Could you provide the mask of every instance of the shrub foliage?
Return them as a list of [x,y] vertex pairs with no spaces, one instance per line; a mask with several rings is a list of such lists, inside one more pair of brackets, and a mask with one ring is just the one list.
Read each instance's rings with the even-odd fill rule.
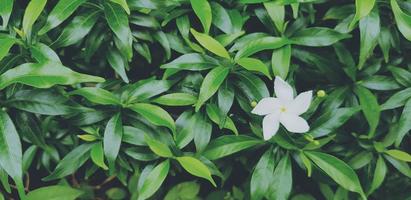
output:
[[[411,195],[410,143],[411,110],[411,1],[398,0],[130,0],[0,0],[0,165],[1,199],[45,200],[52,199],[165,199],[169,200],[208,199],[279,199],[307,200],[316,199],[408,199]],[[273,96],[273,79],[285,79],[297,93],[312,90],[314,94],[310,107],[302,116],[311,127],[307,133],[291,133],[282,126],[270,140],[263,140],[262,117],[250,112],[262,98]]]

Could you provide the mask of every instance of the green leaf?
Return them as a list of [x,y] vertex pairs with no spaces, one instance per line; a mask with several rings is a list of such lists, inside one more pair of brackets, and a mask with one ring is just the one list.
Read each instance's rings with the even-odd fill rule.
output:
[[210,142],[206,149],[203,153],[203,157],[204,156],[211,160],[215,160],[235,153],[245,149],[250,148],[257,145],[262,143],[262,141],[258,139],[251,137],[243,135],[238,135],[240,136],[222,136]]
[[47,0],[31,0],[27,6],[25,11],[23,19],[22,24],[23,31],[26,36],[26,37],[30,38],[31,37],[31,33],[32,27],[34,23],[40,15],[44,8],[46,4]]
[[14,38],[7,35],[0,34],[0,42],[2,45],[0,47],[0,61],[6,56],[13,45],[15,44],[17,40]]
[[3,28],[7,27],[9,20],[10,16],[12,12],[14,0],[3,0],[1,1],[0,2],[0,15],[2,19],[3,23],[3,25],[2,23]]
[[197,101],[197,97],[191,94],[187,93],[173,93],[169,94],[166,94],[152,100],[152,102],[162,105],[171,106],[186,106],[195,104]]
[[74,17],[72,21],[64,28],[62,32],[59,36],[51,45],[53,48],[64,47],[72,45],[77,43],[83,39],[91,30],[96,23],[100,15],[100,10],[95,10],[92,12],[88,12],[82,13]]
[[273,51],[271,61],[272,65],[272,69],[275,76],[278,76],[285,80],[288,74],[291,60],[291,45],[286,45],[282,47],[274,50]]
[[272,183],[274,171],[276,165],[272,149],[268,149],[261,157],[256,165],[252,174],[251,180],[250,183],[250,189],[251,199],[255,200],[259,200],[261,199],[268,194],[268,190],[270,187]]
[[163,69],[179,69],[184,70],[197,71],[206,70],[217,66],[218,65],[217,61],[213,58],[206,55],[195,53],[189,53],[181,56],[169,63],[161,65],[162,70]]
[[19,195],[21,192],[21,188],[23,185],[22,178],[23,174],[22,161],[22,148],[19,135],[12,121],[6,112],[0,109],[0,161],[1,167],[6,173],[12,177],[16,184],[19,189]]
[[234,60],[238,60],[240,58],[247,57],[264,50],[275,49],[279,48],[289,43],[289,40],[285,38],[277,37],[266,36],[258,38],[257,38],[246,43],[237,53]]
[[351,107],[349,108],[337,108],[339,109],[329,111],[320,116],[312,125],[309,134],[316,138],[319,137],[327,135],[334,131],[341,126],[356,113],[360,110],[358,107]]
[[196,148],[197,152],[202,152],[207,146],[210,140],[212,132],[212,125],[211,123],[206,116],[206,113],[198,112],[193,115],[195,121],[194,126],[194,141]]
[[121,6],[117,4],[109,3],[111,2],[107,2],[103,4],[104,8],[104,12],[106,17],[107,22],[110,28],[114,33],[121,43],[121,47],[122,46],[125,48],[126,52],[122,52],[123,55],[130,61],[133,55],[132,52],[132,37],[127,14],[126,14]]
[[130,14],[130,10],[126,0],[110,0],[110,1],[118,4],[125,10],[127,14]]
[[369,89],[376,90],[384,91],[387,90],[394,90],[399,89],[402,87],[392,78],[387,76],[379,75],[373,75],[368,78],[363,80],[359,82],[360,84],[361,85]]
[[380,113],[380,107],[377,100],[376,96],[366,88],[360,86],[355,88],[355,92],[357,95],[359,99],[361,108],[364,115],[368,122],[370,129],[368,135],[371,139],[375,134],[375,132],[377,127],[379,123]]
[[380,30],[380,20],[379,15],[378,8],[374,8],[373,11],[369,13],[369,15],[361,19],[359,24],[360,30],[360,53],[358,67],[360,69],[362,68],[365,62],[372,53],[378,41]]
[[129,105],[128,108],[129,108],[135,112],[139,113],[141,115],[149,121],[155,125],[160,126],[164,126],[168,128],[173,132],[175,132],[175,124],[173,119],[169,114],[169,113],[160,107],[151,104],[143,103],[137,103],[135,104]]
[[169,160],[165,160],[154,168],[147,176],[138,191],[138,199],[141,200],[147,199],[150,197],[158,190],[165,179],[169,171],[170,165]]
[[399,120],[398,122],[398,126],[397,126],[395,131],[397,136],[395,142],[396,146],[400,146],[399,145],[402,141],[404,137],[411,129],[411,99],[409,99],[406,103],[403,110]]
[[374,0],[369,0],[365,1],[361,0],[357,0],[355,1],[356,9],[355,15],[349,26],[349,29],[352,30],[357,22],[361,19],[369,14],[373,8],[376,1]]
[[129,80],[126,73],[126,68],[128,68],[128,64],[120,53],[117,49],[113,48],[114,49],[110,49],[107,53],[107,60],[110,65],[119,76],[120,74],[121,79],[126,83],[129,83]]
[[407,162],[411,162],[411,155],[406,152],[400,150],[394,149],[389,150],[385,151],[385,153],[396,159]]
[[351,167],[344,162],[337,158],[331,155],[319,152],[313,152],[304,152],[304,154],[318,166],[322,170],[336,182],[341,186],[346,189],[350,191],[359,193],[363,199],[367,199],[366,198],[357,175]]
[[83,74],[76,72],[58,63],[47,62],[45,63],[26,63],[18,66],[7,71],[0,76],[0,90],[14,83],[20,83],[31,86],[39,88],[49,88],[55,85],[68,85],[85,82],[104,82],[105,80],[99,77]]
[[212,11],[209,3],[208,0],[190,0],[191,5],[195,13],[200,20],[201,23],[203,27],[204,32],[207,33],[208,33],[212,22]]
[[411,41],[411,15],[405,14],[407,13],[403,12],[398,4],[397,0],[392,0],[390,1],[392,10],[394,14],[395,20],[397,24],[398,29],[407,40]]
[[186,171],[195,176],[201,177],[210,181],[215,188],[216,186],[216,184],[211,176],[211,173],[207,166],[204,164],[199,160],[193,157],[188,156],[184,156],[182,157],[178,157],[176,158],[177,160]]
[[389,68],[388,68],[391,72],[397,82],[406,87],[411,87],[411,72],[410,72],[407,70],[399,67],[389,66]]
[[407,88],[407,89],[402,90],[393,94],[386,102],[381,105],[381,110],[387,110],[394,109],[399,107],[404,106],[407,101],[407,100],[411,98],[411,88]]
[[193,35],[196,40],[205,48],[211,52],[221,57],[225,58],[230,59],[230,56],[226,49],[222,46],[219,42],[208,35],[203,33],[197,32],[196,30],[192,29],[190,29],[190,31]]
[[120,105],[121,103],[119,98],[112,93],[104,89],[95,87],[84,87],[79,89],[78,89],[69,93],[71,95],[79,95],[94,103],[104,105]]
[[372,194],[376,189],[380,187],[384,180],[387,172],[387,167],[384,160],[381,156],[378,156],[374,173],[369,191],[368,190],[367,194]]
[[[167,91],[171,88],[173,82],[168,80],[157,80],[149,79],[147,80],[142,80],[130,86],[129,90],[127,90],[128,95],[127,93],[128,98],[127,102],[131,103],[134,102],[141,102]],[[125,95],[124,92],[123,95]]]
[[230,68],[222,66],[220,66],[211,70],[206,76],[203,81],[201,85],[199,94],[195,109],[197,112],[205,102],[215,94],[220,86],[226,78],[230,70]]
[[84,192],[80,190],[71,188],[71,187],[59,185],[55,185],[55,186],[42,187],[32,191],[28,193],[27,198],[27,200],[40,200],[38,199],[51,200],[55,199],[64,200],[74,200],[81,196]]
[[282,33],[284,29],[284,24],[285,10],[285,6],[279,5],[277,2],[273,1],[271,2],[266,2],[263,4],[266,10],[271,19],[274,23],[278,31]]
[[411,169],[408,164],[409,163],[399,160],[398,160],[390,156],[384,155],[384,159],[385,158],[400,172],[404,175],[409,178],[411,178]]
[[87,1],[85,0],[60,0],[53,9],[48,16],[47,19],[46,23],[38,33],[39,35],[43,35],[44,34],[50,30],[58,26],[59,25],[71,15],[75,12],[78,7],[85,2]]
[[31,46],[30,51],[33,58],[39,63],[49,62],[54,62],[61,63],[61,61],[59,57],[53,49],[52,49],[48,46],[42,43],[36,43],[36,44]]
[[197,196],[200,191],[200,184],[194,181],[190,182],[183,182],[176,185],[171,188],[167,193],[164,198],[164,200],[177,200],[181,199],[185,200],[192,199],[196,199]]
[[114,166],[115,162],[120,150],[121,142],[123,134],[123,128],[121,114],[117,113],[109,120],[105,128],[103,142],[104,150],[104,154],[106,157],[109,163],[110,169],[114,169]]
[[73,174],[79,168],[89,159],[90,155],[89,153],[93,145],[94,144],[83,144],[81,145],[80,145],[75,148],[70,152],[59,162],[54,170],[51,174],[46,177],[45,177],[41,180],[45,181],[49,181],[59,179],[71,174]]
[[270,79],[272,79],[269,71],[268,68],[261,60],[253,58],[241,58],[236,61],[240,66],[250,71],[253,71],[260,72],[266,76]]
[[[214,123],[218,124],[222,121],[219,108],[216,105],[212,104],[207,104],[206,107],[206,111],[208,116]],[[236,126],[231,118],[227,116],[223,127],[224,128],[231,130],[235,135],[238,135],[238,131],[236,127]]]
[[95,164],[100,167],[104,169],[105,170],[109,169],[108,168],[104,161],[104,153],[103,146],[101,142],[97,143],[95,143],[91,149],[90,154],[91,159],[94,163]]
[[153,152],[159,156],[164,157],[172,157],[173,155],[173,154],[170,149],[167,145],[162,143],[163,142],[157,141],[157,140],[150,137],[149,135],[145,134],[145,136],[144,138],[149,147]]
[[327,46],[331,45],[343,39],[345,39],[351,37],[351,36],[347,34],[341,33],[333,29],[326,28],[322,27],[313,27],[311,28],[306,28],[296,32],[290,39],[291,43],[304,46],[310,46],[314,47]]
[[292,168],[290,158],[288,154],[282,158],[276,167],[272,178],[271,181],[268,194],[268,199],[288,199],[289,196],[291,192],[292,186]]

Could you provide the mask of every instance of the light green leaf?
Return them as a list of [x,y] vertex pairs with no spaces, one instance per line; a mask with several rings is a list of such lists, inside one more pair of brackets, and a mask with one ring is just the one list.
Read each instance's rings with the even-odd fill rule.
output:
[[108,121],[106,126],[105,128],[103,142],[104,150],[104,154],[106,157],[108,161],[111,170],[114,170],[114,165],[120,150],[121,143],[123,134],[123,128],[121,114],[117,113]]
[[60,63],[47,62],[45,63],[26,63],[18,66],[7,71],[0,76],[0,90],[14,83],[20,83],[31,86],[39,88],[49,88],[55,85],[68,85],[85,82],[104,82],[105,80],[99,77],[79,73],[72,70],[60,64]]
[[226,78],[230,70],[228,67],[220,66],[211,70],[206,76],[203,81],[201,85],[197,103],[196,102],[195,110],[198,111],[205,102],[215,94],[220,86]]
[[85,2],[87,1],[85,0],[60,0],[53,9],[48,16],[47,19],[46,23],[38,33],[39,35],[43,35],[44,34],[50,30],[58,26],[59,25],[71,15],[75,12],[78,7]]
[[374,0],[357,0],[355,1],[356,9],[355,15],[349,26],[349,29],[352,30],[357,22],[361,19],[369,14],[373,8],[376,1]]
[[129,108],[135,112],[139,113],[141,115],[149,121],[155,125],[160,126],[164,126],[168,128],[173,132],[175,132],[175,124],[173,119],[169,114],[169,113],[160,107],[151,104],[143,103],[137,103],[135,104],[129,105],[128,108]]
[[364,115],[368,122],[370,129],[368,135],[369,137],[373,137],[375,134],[376,129],[379,123],[379,121],[381,110],[376,97],[372,92],[365,88],[360,86],[359,86],[355,88],[355,92],[357,95],[359,99],[361,108]]
[[101,142],[94,144],[92,148],[91,147],[90,155],[91,159],[94,163],[95,164],[100,167],[104,169],[105,170],[109,169],[108,168],[104,161],[104,153],[103,146]]
[[259,200],[261,199],[268,194],[268,190],[270,187],[272,183],[274,171],[276,165],[272,149],[270,148],[263,154],[256,165],[252,174],[252,175],[250,183],[250,189],[251,199],[255,200]]
[[319,152],[315,152],[309,151],[311,152],[304,152],[307,157],[311,160],[322,170],[336,182],[341,186],[346,189],[350,191],[359,193],[365,200],[366,198],[357,175],[353,169],[348,165],[344,162],[337,158],[331,155]]
[[292,186],[292,170],[291,161],[289,156],[288,154],[284,156],[283,156],[276,167],[272,178],[271,181],[268,194],[268,198],[266,199],[288,199],[291,192]]
[[397,0],[391,0],[391,7],[395,17],[395,20],[397,24],[399,30],[402,34],[407,40],[411,41],[411,15],[409,15],[402,11],[399,5],[398,4]]
[[285,38],[266,36],[255,39],[254,39],[246,43],[237,53],[235,57],[236,61],[240,58],[247,57],[264,50],[272,49],[276,49],[281,47],[289,43],[289,40]]
[[378,156],[374,173],[369,191],[368,190],[367,194],[372,194],[376,189],[380,187],[384,180],[387,172],[387,167],[384,160],[381,156]]
[[138,200],[142,200],[147,199],[150,197],[158,190],[165,179],[169,171],[170,165],[169,160],[165,160],[154,168],[147,176],[139,189],[138,194],[139,192],[138,199]]
[[84,97],[88,100],[94,103],[104,105],[120,105],[121,103],[119,98],[112,93],[104,89],[95,87],[84,87],[79,89],[78,89],[69,93],[71,95],[79,95]]
[[203,27],[204,32],[207,33],[208,33],[212,22],[212,13],[210,5],[208,1],[209,0],[190,0],[191,5],[195,13],[200,20],[201,23]]
[[273,51],[271,61],[272,65],[272,69],[275,76],[279,76],[285,80],[288,74],[291,60],[291,45],[286,45],[282,47],[274,50]]
[[32,27],[34,23],[40,15],[44,8],[46,4],[47,0],[31,0],[27,6],[24,15],[22,25],[23,31],[27,38],[31,38],[31,33]]
[[251,137],[243,135],[238,135],[240,136],[222,136],[210,142],[206,149],[203,153],[204,156],[211,160],[215,160],[235,153],[240,151],[257,145],[262,143],[262,141],[258,139]]
[[170,149],[167,145],[150,137],[149,135],[145,134],[145,136],[144,138],[149,147],[153,152],[159,156],[164,157],[172,157],[173,155],[173,154]]
[[66,186],[59,185],[55,185],[55,186],[42,187],[32,191],[28,193],[27,198],[27,200],[37,200],[41,199],[46,200],[57,200],[55,199],[62,200],[74,200],[76,199],[84,193],[83,191]]
[[204,164],[199,160],[193,157],[188,156],[184,156],[182,157],[178,157],[176,158],[177,160],[182,166],[186,171],[195,176],[201,177],[210,181],[215,188],[216,186],[216,184],[211,176],[211,173],[207,166]]
[[379,13],[377,8],[376,7],[373,11],[369,13],[369,15],[361,19],[359,24],[360,30],[360,53],[358,67],[360,69],[362,68],[365,62],[372,53],[374,49],[377,44],[380,31],[380,22]]
[[163,95],[157,98],[152,100],[152,102],[163,105],[172,106],[186,106],[195,104],[197,101],[197,97],[191,94],[187,93],[173,93],[169,94]]
[[394,149],[389,150],[385,151],[386,154],[390,155],[390,156],[399,160],[401,160],[407,162],[411,162],[411,155],[408,153],[400,150]]
[[0,2],[0,15],[3,21],[3,25],[2,23],[3,28],[7,27],[9,20],[13,7],[14,0],[3,0],[1,1]]
[[273,1],[271,2],[266,2],[263,4],[267,12],[271,19],[274,23],[277,29],[280,33],[282,33],[284,29],[284,24],[285,10],[285,6],[279,5],[277,2]]
[[222,46],[219,42],[208,35],[203,33],[197,32],[196,30],[192,29],[190,29],[191,32],[196,40],[205,48],[211,52],[221,57],[225,58],[230,59],[230,56],[226,49]]
[[112,2],[119,4],[126,12],[126,13],[130,15],[130,10],[126,0],[109,0]]
[[7,35],[0,34],[0,45],[1,43],[0,50],[0,61],[7,55],[12,46],[16,43],[16,39]]
[[350,35],[336,31],[337,30],[321,27],[313,27],[311,28],[307,28],[297,31],[295,34],[294,33],[290,39],[293,44],[295,44],[305,46],[310,46],[314,47],[327,46],[331,45],[341,40],[351,37]]
[[261,60],[253,58],[241,58],[236,61],[240,66],[250,71],[253,71],[260,72],[266,76],[271,80],[272,78],[268,69],[268,68]]

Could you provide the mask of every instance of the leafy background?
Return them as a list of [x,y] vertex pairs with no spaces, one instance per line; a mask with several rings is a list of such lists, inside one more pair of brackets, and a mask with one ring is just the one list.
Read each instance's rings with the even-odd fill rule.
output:
[[[410,143],[411,115],[411,64],[409,54],[411,45],[411,2],[400,0],[276,0],[272,1],[258,0],[58,0],[0,0],[0,57],[0,165],[1,199],[169,199],[287,199],[300,200],[323,199],[409,199],[411,195]],[[261,117],[249,113],[261,98],[272,96],[274,75],[281,77],[294,86],[297,92],[312,90],[317,93],[308,112],[303,115],[312,127],[307,134],[292,134],[282,129],[269,141],[262,140]]]

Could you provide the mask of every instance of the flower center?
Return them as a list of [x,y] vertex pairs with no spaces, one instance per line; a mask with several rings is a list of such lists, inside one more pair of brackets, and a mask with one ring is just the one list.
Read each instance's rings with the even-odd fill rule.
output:
[[285,112],[288,110],[283,106],[281,107],[280,108],[280,112],[284,113]]

